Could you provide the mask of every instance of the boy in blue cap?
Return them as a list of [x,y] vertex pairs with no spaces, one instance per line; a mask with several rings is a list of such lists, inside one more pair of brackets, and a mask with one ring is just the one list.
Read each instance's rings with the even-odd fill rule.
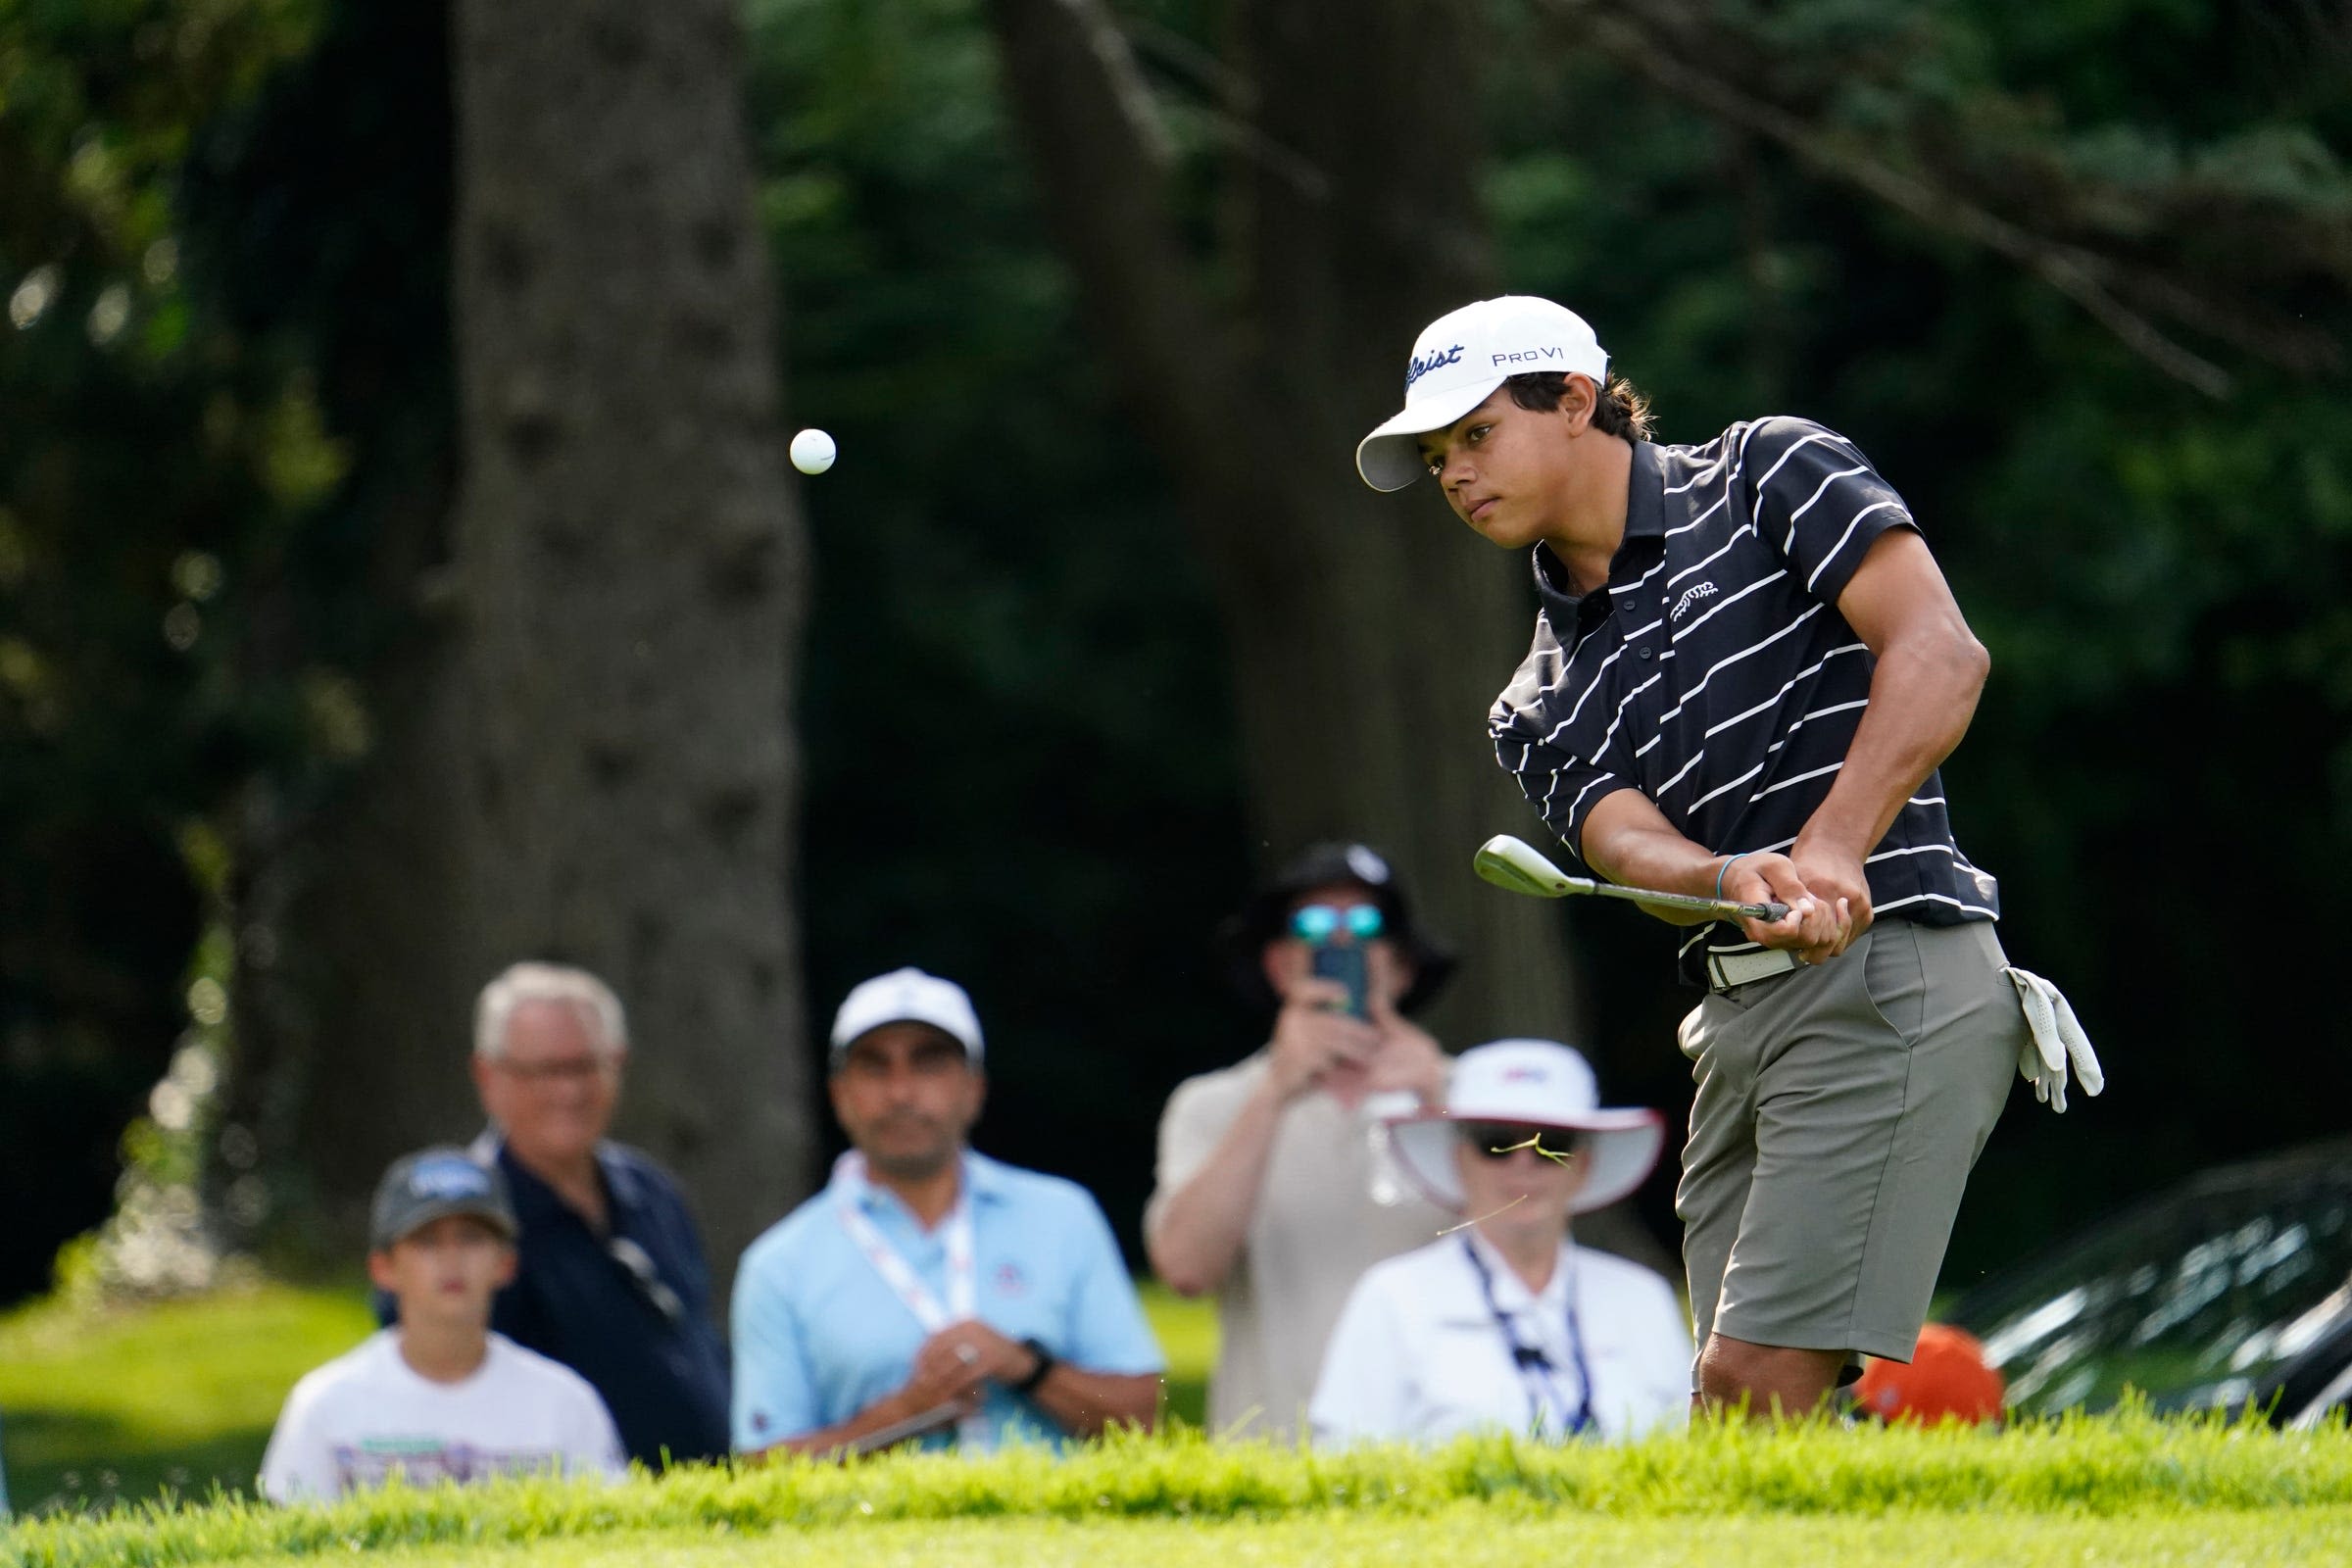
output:
[[281,1412],[264,1460],[260,1490],[275,1502],[329,1498],[403,1475],[411,1485],[461,1484],[512,1473],[622,1474],[626,1467],[613,1422],[592,1388],[578,1374],[489,1330],[492,1297],[514,1275],[516,1221],[500,1174],[454,1148],[435,1148],[395,1160],[378,1187],[371,1212],[370,1279],[399,1302],[399,1321],[299,1381]]

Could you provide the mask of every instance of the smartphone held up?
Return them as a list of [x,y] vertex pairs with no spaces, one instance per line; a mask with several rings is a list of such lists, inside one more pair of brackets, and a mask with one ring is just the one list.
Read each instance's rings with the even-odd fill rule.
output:
[[1292,933],[1309,946],[1311,972],[1317,977],[1337,981],[1347,990],[1346,1011],[1358,1018],[1368,1018],[1368,944],[1381,933],[1384,918],[1378,905],[1367,903],[1345,906],[1323,904],[1305,904],[1293,912]]

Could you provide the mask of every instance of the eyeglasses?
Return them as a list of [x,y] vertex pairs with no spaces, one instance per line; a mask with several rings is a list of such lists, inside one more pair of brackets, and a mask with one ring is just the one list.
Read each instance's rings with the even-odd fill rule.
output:
[[1462,1141],[1489,1159],[1499,1161],[1507,1159],[1521,1149],[1532,1149],[1543,1157],[1563,1162],[1576,1156],[1581,1149],[1577,1133],[1567,1129],[1527,1124],[1475,1121],[1459,1123],[1458,1134]]
[[592,1054],[535,1062],[522,1062],[505,1058],[493,1058],[493,1064],[498,1070],[523,1084],[532,1086],[562,1082],[586,1082],[602,1078],[612,1072],[616,1064],[612,1058]]
[[1299,939],[1317,945],[1327,942],[1344,926],[1356,942],[1367,942],[1381,935],[1385,924],[1382,908],[1376,904],[1359,904],[1342,906],[1325,904],[1307,904],[1299,906],[1291,914],[1291,932]]

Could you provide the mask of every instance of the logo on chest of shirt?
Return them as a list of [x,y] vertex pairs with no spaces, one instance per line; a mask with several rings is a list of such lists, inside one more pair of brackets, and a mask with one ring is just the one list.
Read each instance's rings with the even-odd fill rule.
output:
[[1718,591],[1716,586],[1711,580],[1702,582],[1685,591],[1675,605],[1669,615],[1670,622],[1678,622],[1685,612],[1695,604],[1715,595]]
[[998,1265],[992,1276],[994,1289],[1000,1296],[1018,1296],[1024,1294],[1026,1289],[1025,1275],[1016,1263],[1008,1261]]

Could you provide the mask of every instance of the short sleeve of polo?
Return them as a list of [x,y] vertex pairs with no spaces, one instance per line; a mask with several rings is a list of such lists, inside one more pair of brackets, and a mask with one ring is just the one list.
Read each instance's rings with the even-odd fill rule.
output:
[[1589,689],[1571,690],[1562,684],[1564,662],[1547,623],[1540,622],[1535,647],[1490,711],[1489,728],[1499,764],[1508,772],[1559,841],[1582,865],[1581,833],[1593,807],[1617,790],[1638,787],[1622,725],[1612,719],[1600,733],[1595,756],[1583,756],[1565,741],[1590,705],[1602,700],[1597,677]]
[[1892,526],[1917,526],[1905,502],[1847,438],[1806,419],[1776,416],[1754,422],[1743,443],[1742,470],[1748,477],[1752,514],[1760,538],[1786,560],[1807,595],[1834,606],[1876,538]]
[[734,1358],[731,1412],[732,1444],[738,1452],[754,1451],[824,1426],[814,1373],[808,1361],[804,1339],[795,1326],[790,1298],[782,1283],[791,1276],[792,1259],[777,1252],[772,1236],[747,1253],[736,1279],[731,1305],[731,1331]]

